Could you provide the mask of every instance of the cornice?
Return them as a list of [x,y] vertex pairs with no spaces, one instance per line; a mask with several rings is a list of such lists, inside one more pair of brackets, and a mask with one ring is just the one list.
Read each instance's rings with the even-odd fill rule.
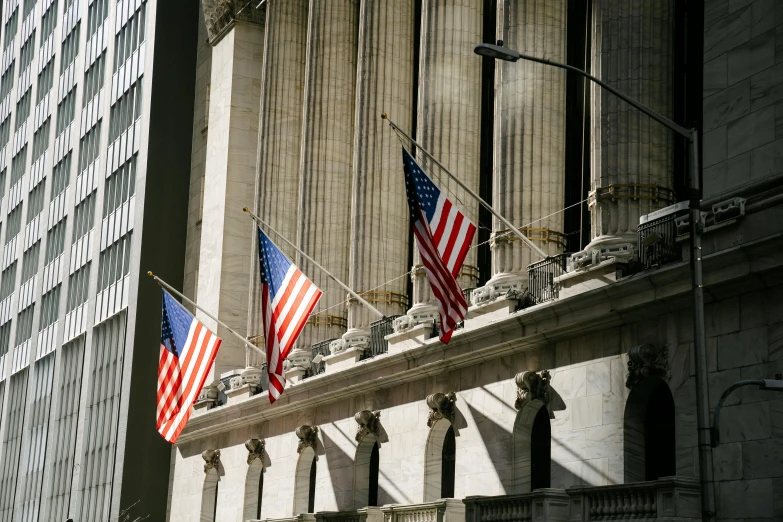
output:
[[[394,386],[543,346],[579,335],[623,324],[651,314],[677,311],[690,306],[686,298],[691,290],[688,262],[686,261],[639,273],[617,282],[564,299],[544,303],[521,310],[502,319],[474,328],[467,321],[466,328],[456,331],[449,345],[445,346],[435,338],[424,341],[418,346],[400,353],[383,354],[360,362],[350,368],[331,374],[322,374],[288,387],[274,405],[269,404],[266,392],[245,401],[216,408],[192,417],[178,439],[179,445],[248,425],[275,419],[297,411],[304,407],[313,408],[358,395]],[[703,257],[707,283],[713,285],[758,271],[768,270],[783,264],[783,256],[771,257],[765,254],[771,249],[783,250],[783,233]]]
[[201,4],[210,45],[215,46],[237,22],[242,22],[263,25],[265,20],[265,11],[256,9],[257,0],[202,0]]

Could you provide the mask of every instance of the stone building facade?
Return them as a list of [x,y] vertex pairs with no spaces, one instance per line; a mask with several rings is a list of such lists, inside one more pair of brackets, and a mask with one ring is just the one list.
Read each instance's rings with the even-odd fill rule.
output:
[[[499,40],[522,52],[588,67],[593,75],[680,123],[700,129],[708,402],[714,406],[723,391],[741,379],[772,379],[783,372],[783,125],[783,6],[777,1],[637,2],[504,0],[393,0],[331,2],[267,0],[257,6],[203,0],[197,77],[185,291],[261,346],[253,224],[240,211],[248,206],[366,297],[388,317],[380,321],[306,264],[301,265],[327,293],[289,363],[290,386],[275,404],[249,379],[265,361],[227,337],[208,386],[170,456],[169,521],[326,520],[492,520],[701,519],[696,409],[697,388],[689,230],[687,149],[678,137],[598,88],[575,82],[559,70],[528,62],[492,64],[473,54],[474,44]],[[378,116],[385,111],[551,256],[542,261],[425,160],[424,166],[486,231],[459,280],[472,299],[469,315],[447,346],[437,340],[430,296],[410,241],[403,190],[399,139]],[[718,520],[783,520],[783,395],[747,386],[729,396],[721,416],[720,443],[711,453]],[[585,210],[574,220],[562,210],[571,205]],[[568,196],[574,184],[584,183],[578,197]]]

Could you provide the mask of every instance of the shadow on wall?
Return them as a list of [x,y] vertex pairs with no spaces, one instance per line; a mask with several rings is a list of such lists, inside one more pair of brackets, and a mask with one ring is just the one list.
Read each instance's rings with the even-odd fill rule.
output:
[[[339,511],[351,510],[365,506],[354,505],[354,496],[357,489],[364,490],[369,497],[369,465],[368,470],[367,482],[355,483],[354,478],[355,463],[354,457],[349,455],[322,430],[323,443],[325,448],[326,458],[326,467],[330,475],[334,497]],[[382,468],[378,470],[379,477],[377,481],[378,485],[377,500],[378,505],[391,504],[404,502],[411,503],[410,499],[400,499],[380,485],[381,477],[388,483],[393,484],[388,476],[384,474]],[[378,452],[384,452],[382,445]],[[314,509],[319,510],[317,504]],[[368,442],[367,437],[363,442]]]

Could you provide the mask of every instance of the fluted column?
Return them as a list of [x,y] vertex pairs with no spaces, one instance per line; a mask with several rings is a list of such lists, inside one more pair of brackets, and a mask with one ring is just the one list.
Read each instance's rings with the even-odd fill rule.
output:
[[[493,206],[550,256],[563,250],[563,215],[560,211],[564,204],[565,124],[565,72],[556,68],[528,61],[521,60],[516,63],[497,61],[494,152]],[[566,62],[566,0],[501,0],[498,9],[498,36],[507,46],[520,52],[561,62]],[[528,265],[540,259],[530,248],[508,232],[496,218],[493,222],[492,260],[493,276],[489,283],[496,285],[508,285],[526,281]]]
[[[635,242],[639,217],[673,202],[673,137],[666,128],[596,85],[591,85],[591,184],[590,201],[592,240],[587,249],[599,248],[603,244]],[[674,13],[673,0],[641,0],[629,3],[604,0],[595,0],[593,4],[592,53],[592,74],[634,99],[658,112],[671,117],[673,111],[672,88],[672,56]]]
[[[290,241],[297,241],[298,202],[305,63],[305,47],[307,32],[308,4],[307,0],[266,1],[266,33],[261,84],[260,119],[258,137],[258,171],[256,181],[256,213]],[[251,256],[253,260],[251,274],[252,298],[249,319],[249,334],[256,336],[262,336],[261,307],[257,245],[255,236]],[[286,254],[296,259],[290,249],[272,234],[272,238]],[[256,362],[256,355],[248,351],[248,363]]]
[[[422,5],[420,67],[418,96],[417,133],[418,142],[475,192],[479,193],[481,117],[481,62],[470,51],[474,45],[482,40],[483,0],[423,0]],[[478,203],[421,153],[416,153],[417,161],[433,177],[440,188],[474,224],[478,224]],[[413,306],[407,313],[417,322],[438,317],[429,282],[422,265],[418,250],[414,250],[413,283]],[[458,279],[461,288],[475,288],[478,280],[477,253],[476,248],[469,250]]]
[[[350,204],[355,97],[358,0],[310,0],[307,48],[301,156],[299,202],[300,213],[298,234],[300,247],[342,281],[348,281],[349,272]],[[344,291],[321,271],[302,258],[300,267],[324,293],[317,308],[325,312],[312,315],[296,344],[307,351],[313,343],[339,337],[345,332],[347,323]]]
[[[407,269],[409,223],[402,168],[401,146],[394,133],[379,116],[385,111],[403,128],[411,128],[412,98],[414,11],[413,0],[367,0],[362,2],[359,21],[359,50],[357,66],[356,115],[352,193],[351,224],[350,285],[386,315],[404,314],[406,281],[400,277]],[[369,324],[378,318],[358,302],[350,302],[348,316],[349,330],[343,338],[349,343],[361,343],[361,337],[369,332]],[[389,285],[379,286],[393,279]]]

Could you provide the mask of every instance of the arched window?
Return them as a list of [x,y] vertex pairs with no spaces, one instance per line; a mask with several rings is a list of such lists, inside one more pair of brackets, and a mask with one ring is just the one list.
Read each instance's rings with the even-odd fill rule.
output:
[[455,432],[451,425],[445,435],[443,446],[442,458],[441,498],[454,498],[455,482],[456,446]]
[[317,462],[314,457],[310,469],[309,480],[308,503],[308,513],[314,513],[315,492],[316,478],[317,466]]
[[538,488],[550,487],[551,477],[551,434],[549,410],[541,400],[533,400],[525,404],[518,413],[514,424],[513,441],[513,454],[514,494],[526,493]]
[[354,462],[354,508],[359,509],[369,506],[378,506],[379,451],[379,445],[374,434],[367,434],[358,445]]
[[263,465],[259,459],[255,459],[250,465],[247,472],[245,486],[245,500],[243,514],[243,520],[252,519],[261,519],[261,514],[264,471]]
[[440,419],[431,427],[425,450],[425,457],[424,502],[430,502],[442,498],[453,498],[455,494],[456,434],[450,422],[445,419]]
[[218,492],[218,486],[219,478],[217,470],[211,468],[206,475],[202,489],[201,512],[200,522],[216,522],[216,512]]
[[531,433],[531,490],[543,488],[549,488],[551,483],[551,430],[549,413],[546,407],[540,407],[534,420]]
[[659,378],[647,378],[635,385],[630,394],[626,404],[624,422],[624,446],[625,482],[629,483],[655,479],[676,474],[675,413],[675,407],[672,395],[667,384]]
[[317,465],[316,456],[314,450],[310,447],[306,447],[301,452],[297,465],[295,477],[294,498],[293,515],[297,515],[303,513],[314,513],[314,507]]

